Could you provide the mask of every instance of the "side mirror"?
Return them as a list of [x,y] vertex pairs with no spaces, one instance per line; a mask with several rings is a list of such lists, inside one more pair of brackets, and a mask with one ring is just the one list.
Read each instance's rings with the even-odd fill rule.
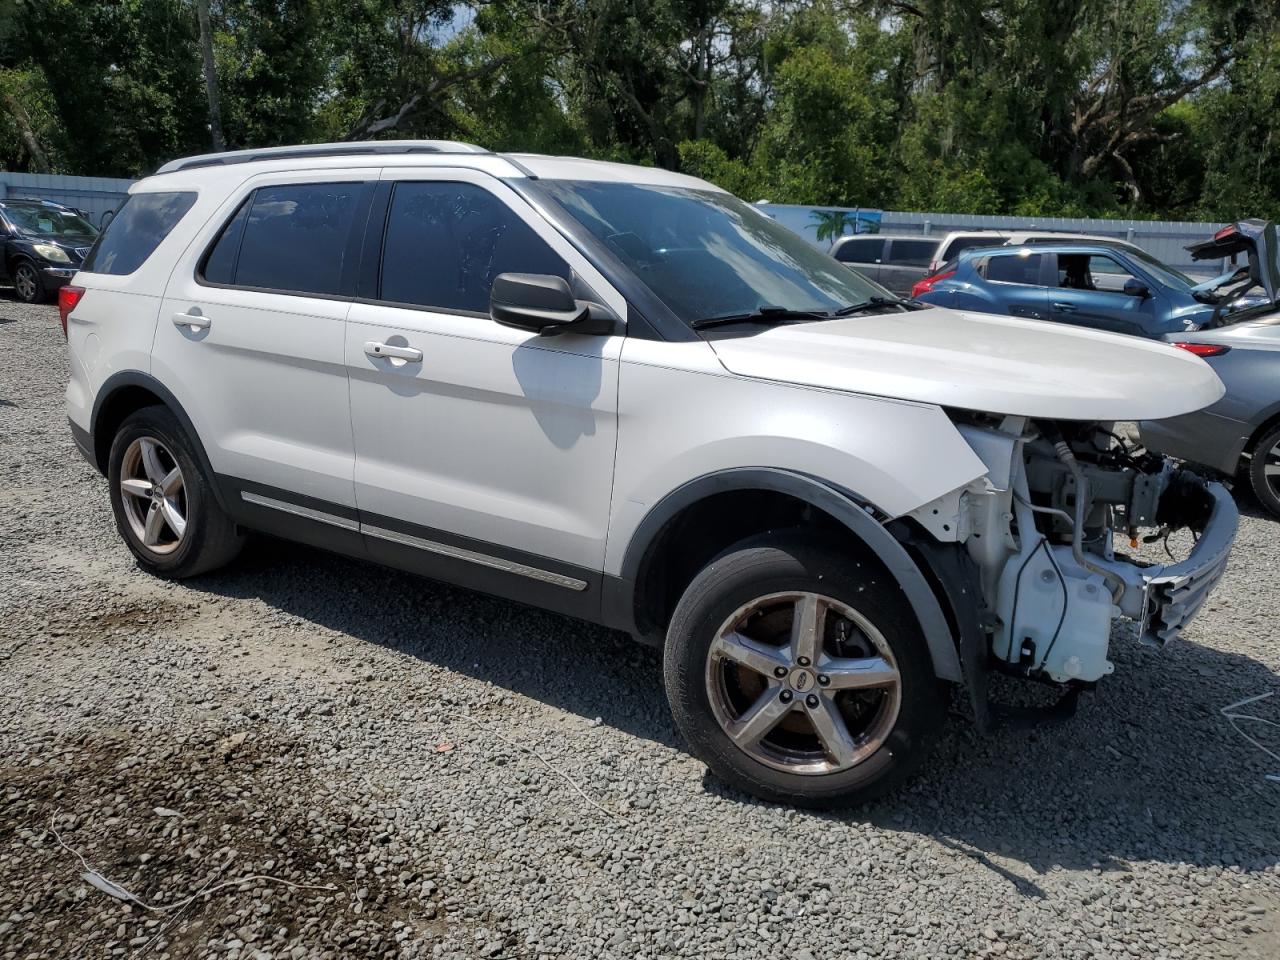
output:
[[496,323],[546,336],[568,332],[601,335],[613,332],[615,319],[606,309],[590,302],[575,299],[566,280],[556,275],[505,273],[496,277],[491,288],[490,301],[490,316]]
[[1123,289],[1123,293],[1127,295],[1140,298],[1145,299],[1151,296],[1151,292],[1147,285],[1136,279],[1131,277],[1124,282]]

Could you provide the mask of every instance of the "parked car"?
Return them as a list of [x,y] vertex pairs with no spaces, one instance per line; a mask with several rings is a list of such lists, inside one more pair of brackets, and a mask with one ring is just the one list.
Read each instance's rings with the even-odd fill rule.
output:
[[0,259],[4,271],[0,278],[12,284],[17,299],[27,303],[43,302],[71,279],[98,235],[97,229],[85,218],[71,208],[47,200],[9,199],[0,202],[0,237],[3,241],[3,255]]
[[1247,263],[1235,277],[1235,292],[1253,291],[1252,309],[1240,310],[1179,339],[1178,345],[1200,356],[1214,369],[1226,387],[1226,395],[1207,409],[1166,420],[1146,421],[1139,425],[1142,441],[1148,448],[1208,466],[1246,482],[1267,510],[1280,519],[1280,318],[1276,298],[1280,288],[1275,228],[1264,221],[1246,221],[1223,228],[1213,239],[1189,248],[1199,260],[1245,255]]
[[937,236],[869,234],[841,237],[834,242],[830,250],[832,256],[899,296],[908,296],[916,283],[937,271],[942,264],[957,257],[962,251],[976,247],[996,245],[1024,245],[1065,240],[1093,241],[1140,253],[1139,249],[1124,241],[1092,236],[1019,231],[1011,232],[990,230],[969,232],[955,231]]
[[1119,249],[1140,253],[1141,249],[1126,241],[1106,236],[1035,230],[1010,231],[991,229],[990,230],[952,231],[942,236],[935,254],[929,265],[929,273],[936,272],[947,262],[958,257],[961,252],[972,248],[1002,245],[1011,246],[1023,246],[1036,244],[1074,241],[1102,243]]
[[968,250],[914,286],[910,296],[921,301],[955,309],[1007,314],[1028,319],[1045,320],[1125,334],[1168,339],[1198,328],[1232,305],[1222,303],[1214,281],[1201,285],[1144,252],[1108,244],[1074,241],[1009,247],[981,247]]
[[[822,805],[861,801],[890,789],[924,761],[947,713],[948,683],[964,684],[983,730],[997,717],[985,694],[988,669],[1053,683],[1071,707],[1080,690],[1109,674],[1110,619],[1121,612],[1155,645],[1176,639],[1225,569],[1238,515],[1226,490],[1151,454],[1135,458],[1113,444],[1104,423],[1187,414],[1219,399],[1223,388],[1202,360],[1167,345],[942,310],[894,299],[781,225],[710,183],[657,169],[556,157],[494,154],[462,143],[407,141],[280,148],[175,160],[136,185],[59,302],[71,356],[67,401],[72,434],[89,461],[105,474],[118,532],[143,569],[168,578],[193,577],[231,561],[249,529],[263,531],[605,624],[664,647],[664,679],[676,722],[693,752],[730,784],[772,800]],[[1198,541],[1183,561],[1147,566],[1112,552],[1113,535],[1166,525],[1193,529]]]
[[916,282],[929,274],[929,266],[936,254],[941,238],[876,234],[844,236],[836,240],[830,250],[831,255],[898,296],[906,296]]

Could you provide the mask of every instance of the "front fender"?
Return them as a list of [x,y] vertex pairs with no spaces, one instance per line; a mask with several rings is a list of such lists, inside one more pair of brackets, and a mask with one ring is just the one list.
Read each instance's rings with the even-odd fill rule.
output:
[[879,520],[873,507],[858,499],[856,495],[810,476],[772,468],[751,468],[721,471],[696,478],[668,494],[646,514],[626,547],[619,576],[606,581],[622,595],[606,598],[606,608],[625,609],[631,602],[630,594],[638,580],[641,568],[650,547],[670,520],[686,508],[709,496],[737,490],[759,490],[783,493],[807,503],[839,521],[877,556],[902,590],[912,608],[924,634],[929,649],[935,674],[942,679],[962,683],[964,678],[952,629],[935,593],[919,567],[901,543]]

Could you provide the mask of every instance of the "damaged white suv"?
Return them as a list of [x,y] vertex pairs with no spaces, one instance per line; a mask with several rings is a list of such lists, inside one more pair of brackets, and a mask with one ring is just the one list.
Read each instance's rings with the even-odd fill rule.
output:
[[[613,626],[665,648],[665,681],[677,724],[694,752],[727,782],[767,799],[826,805],[864,800],[890,788],[924,760],[944,719],[949,684],[965,685],[981,726],[992,725],[985,680],[993,669],[1060,686],[1066,702],[1113,670],[1107,654],[1113,617],[1135,619],[1146,643],[1174,640],[1221,576],[1236,529],[1236,509],[1223,489],[1121,444],[1109,424],[1179,415],[1215,402],[1223,388],[1198,357],[1161,344],[1014,318],[957,313],[897,300],[713,184],[655,169],[530,155],[499,155],[456,142],[391,142],[286,148],[176,160],[137,185],[59,301],[72,353],[68,411],[78,445],[108,479],[119,532],[143,568],[165,577],[192,577],[232,560],[248,530],[266,532]],[[1117,552],[1132,536],[1186,526],[1199,537],[1188,558],[1169,566],[1147,565]]]

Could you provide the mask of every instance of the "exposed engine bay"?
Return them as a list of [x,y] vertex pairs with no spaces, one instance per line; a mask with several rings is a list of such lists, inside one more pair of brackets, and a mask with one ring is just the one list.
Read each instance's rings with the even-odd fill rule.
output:
[[[1138,623],[1141,641],[1160,647],[1180,634],[1223,573],[1239,517],[1228,492],[1163,457],[1131,448],[1108,424],[992,416],[951,411],[958,428],[989,469],[986,477],[914,511],[911,516],[940,541],[961,543],[977,568],[982,596],[981,612],[991,667],[1056,683],[1090,684],[1114,671],[1108,656],[1112,619],[1122,616]],[[1138,559],[1127,552],[1187,528],[1196,540],[1187,558],[1167,564]]]

